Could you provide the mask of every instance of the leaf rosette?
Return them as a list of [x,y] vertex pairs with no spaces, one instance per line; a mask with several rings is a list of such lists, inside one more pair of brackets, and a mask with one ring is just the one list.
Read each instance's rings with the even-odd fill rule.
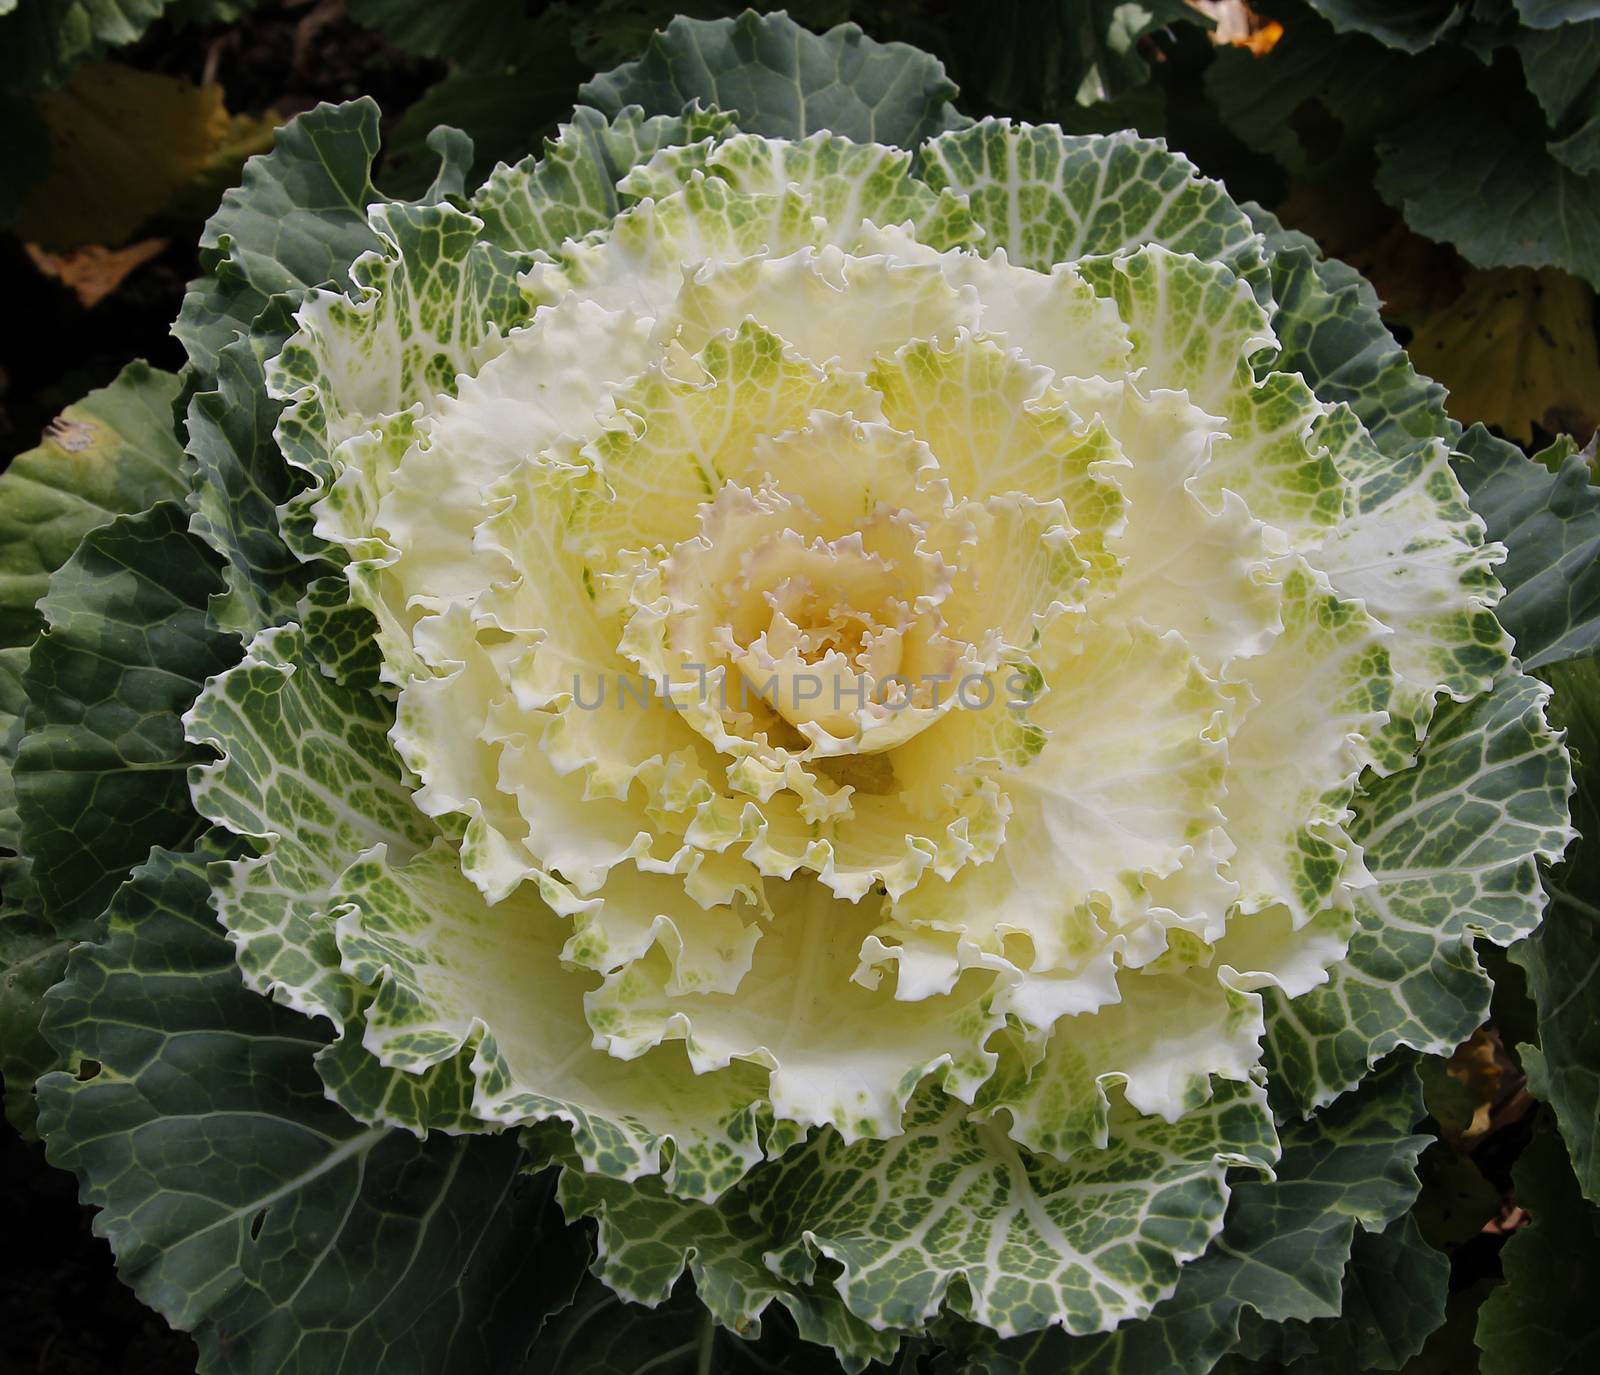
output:
[[[1157,144],[955,117],[926,70],[919,101],[829,107],[841,130],[813,129],[758,83],[735,118],[674,87],[673,44],[727,43],[714,72],[794,29],[752,19],[674,27],[638,68],[611,74],[547,149],[464,195],[451,159],[422,203],[386,202],[328,150],[371,147],[371,111],[317,111],[253,172],[207,233],[212,268],[178,324],[209,389],[191,403],[192,533],[222,557],[210,622],[247,642],[238,664],[207,679],[184,716],[194,808],[233,844],[131,884],[187,891],[202,868],[245,986],[332,1026],[315,1068],[331,1100],[373,1130],[520,1139],[532,1166],[557,1163],[564,1212],[598,1221],[597,1275],[621,1297],[658,1304],[686,1271],[716,1321],[749,1335],[773,1303],[852,1368],[891,1356],[904,1336],[970,1320],[998,1340],[1058,1329],[1075,1338],[1182,1322],[1185,1287],[1221,1282],[1210,1243],[1324,1129],[1295,1120],[1347,1093],[1394,1046],[1444,1052],[1483,1018],[1487,986],[1470,941],[1511,941],[1539,922],[1537,864],[1567,844],[1568,762],[1495,614],[1503,549],[1467,503],[1437,399],[1380,337],[1369,299]],[[326,202],[364,207],[286,239],[286,267],[252,257],[273,218]],[[884,50],[844,28],[818,40],[865,96]],[[1355,1222],[1379,1232],[1404,1211],[1385,1193],[1330,1230],[1336,1290]],[[1384,1120],[1403,1132],[1414,1092],[1389,1072]],[[55,1123],[93,1083],[55,1088]],[[1275,1319],[1323,1316],[1286,1300]]]

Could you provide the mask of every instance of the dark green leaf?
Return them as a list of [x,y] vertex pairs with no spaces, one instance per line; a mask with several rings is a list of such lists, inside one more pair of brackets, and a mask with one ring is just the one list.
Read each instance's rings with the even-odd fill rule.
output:
[[190,286],[174,330],[198,369],[215,374],[220,350],[247,329],[272,296],[331,282],[347,284],[349,263],[379,242],[366,223],[366,206],[379,198],[371,180],[371,165],[379,147],[377,104],[367,98],[341,105],[322,104],[279,129],[272,151],[247,161],[240,186],[228,192],[202,233],[200,261],[204,275]]
[[1301,374],[1324,401],[1350,404],[1379,446],[1399,452],[1422,440],[1453,439],[1460,429],[1444,413],[1444,388],[1419,374],[1382,321],[1375,292],[1359,274],[1342,262],[1323,259],[1314,242],[1303,234],[1285,230],[1271,214],[1254,205],[1245,206],[1256,229],[1266,235],[1272,297],[1276,307],[1272,321],[1282,349],[1275,367]]
[[1507,593],[1496,609],[1498,618],[1515,639],[1517,652],[1525,668],[1535,668],[1593,654],[1600,648],[1600,492],[1590,485],[1588,465],[1580,455],[1570,455],[1556,473],[1475,425],[1456,446],[1464,461],[1457,462],[1457,472],[1476,512],[1486,521],[1489,538],[1503,542],[1510,552],[1497,574]]
[[209,627],[204,607],[221,585],[212,556],[185,530],[185,512],[173,502],[162,502],[138,516],[123,516],[89,534],[72,558],[53,577],[43,608],[48,627],[33,649],[24,679],[28,702],[15,772],[22,850],[30,860],[39,904],[63,938],[88,936],[117,886],[155,844],[182,844],[199,826],[189,802],[187,768],[201,756],[185,742],[180,718],[207,679],[237,659],[238,641]]
[[545,1316],[565,1303],[578,1279],[586,1246],[560,1222],[548,1177],[530,1178],[514,1138],[429,1138],[363,1126],[327,1101],[311,1060],[325,1039],[316,1022],[243,990],[231,949],[210,908],[206,863],[216,852],[176,855],[158,849],[116,897],[103,943],[79,947],[51,1000],[46,1030],[68,1059],[93,1063],[81,1077],[54,1073],[40,1084],[40,1121],[53,1163],[76,1171],[125,1279],[145,1302],[197,1338],[201,1371],[320,1375],[333,1370],[414,1371],[450,1375],[519,1370]]
[[275,301],[249,332],[228,344],[217,354],[215,388],[195,393],[188,406],[189,457],[193,465],[190,530],[221,556],[226,589],[212,599],[211,614],[217,625],[246,637],[261,627],[287,619],[303,590],[310,570],[286,546],[279,530],[278,510],[297,486],[279,450],[273,431],[282,406],[265,392],[265,362],[278,352],[291,328],[289,297]]
[[[200,238],[202,277],[191,283],[174,330],[196,367],[208,375],[217,372],[219,351],[250,326],[272,297],[329,283],[348,288],[350,264],[380,242],[367,223],[367,206],[385,198],[373,185],[370,172],[379,147],[379,108],[369,97],[339,105],[322,104],[279,129],[273,150],[245,163],[241,185],[227,193]],[[459,131],[440,129],[426,143],[441,163],[422,200],[431,201],[463,191],[471,147]]]
[[1524,1151],[1514,1172],[1518,1202],[1529,1211],[1532,1221],[1509,1240],[1501,1254],[1506,1283],[1487,1299],[1480,1310],[1477,1333],[1482,1375],[1576,1375],[1600,1366],[1600,1326],[1595,1322],[1594,1277],[1600,1270],[1600,1211],[1581,1197],[1560,1138],[1552,1131],[1542,1129]]
[[183,451],[174,434],[173,408],[179,379],[137,361],[128,365],[112,384],[67,407],[38,446],[18,456],[0,479],[0,647],[30,645],[44,624],[36,604],[44,594],[50,575],[61,566],[88,531],[120,514],[140,512],[161,499],[182,499],[187,486],[182,472]]
[[1571,23],[1600,18],[1600,0],[1514,0],[1518,12],[1524,23],[1537,28],[1552,28]]
[[986,1338],[962,1369],[989,1375],[1201,1375],[1237,1342],[1241,1315],[1248,1308],[1272,1322],[1333,1316],[1339,1312],[1342,1279],[1359,1223],[1367,1232],[1387,1228],[1407,1211],[1419,1189],[1413,1166],[1429,1138],[1407,1134],[1423,1113],[1420,1082],[1409,1065],[1393,1062],[1313,1119],[1285,1123],[1280,1130],[1284,1149],[1275,1181],[1240,1180],[1235,1185],[1223,1233],[1206,1254],[1183,1268],[1175,1295],[1157,1306],[1149,1318],[1098,1337],[1068,1339],[1057,1330],[996,1343]]
[[1592,659],[1554,666],[1549,673],[1556,690],[1552,711],[1553,722],[1568,730],[1568,742],[1575,755],[1574,819],[1584,839],[1547,884],[1553,901],[1541,928],[1511,953],[1526,972],[1529,990],[1538,1010],[1538,1046],[1519,1046],[1532,1092],[1553,1106],[1582,1190],[1592,1200],[1600,1201],[1600,663]]
[[1391,46],[1415,53],[1429,47],[1464,21],[1468,7],[1455,0],[1307,0],[1341,32],[1355,31],[1368,34]]
[[1414,117],[1388,130],[1379,145],[1378,191],[1419,234],[1453,244],[1467,260],[1479,266],[1556,266],[1600,286],[1600,175],[1581,175],[1545,149],[1546,132],[1538,105],[1526,92],[1500,82],[1490,100],[1480,84],[1463,85],[1453,99],[1426,103]]
[[172,0],[20,0],[9,13],[0,13],[0,90],[25,89],[59,84],[83,61],[138,40]]
[[1381,1232],[1358,1232],[1354,1238],[1338,1316],[1309,1322],[1273,1326],[1254,1321],[1246,1351],[1257,1360],[1277,1360],[1268,1369],[1282,1369],[1286,1375],[1347,1375],[1351,1372],[1397,1371],[1423,1348],[1429,1336],[1444,1322],[1450,1262],[1424,1240],[1413,1217],[1405,1215]]
[[736,20],[694,21],[678,18],[653,39],[641,59],[599,76],[581,88],[579,98],[613,117],[629,104],[640,104],[647,115],[677,115],[691,100],[737,112],[739,127],[746,132],[791,139],[824,129],[858,141],[875,141],[913,147],[934,134],[963,122],[949,103],[957,91],[935,58],[901,43],[879,44],[849,23],[819,35],[811,34],[781,13],[768,16],[747,12]]
[[821,1348],[799,1342],[775,1305],[772,1316],[764,1318],[761,1341],[744,1340],[716,1324],[688,1281],[684,1281],[667,1301],[654,1310],[622,1301],[599,1280],[586,1277],[571,1306],[551,1320],[534,1350],[530,1367],[543,1375],[704,1375],[824,1375],[841,1369]]
[[1600,171],[1600,21],[1577,26],[1525,30],[1517,36],[1517,47],[1528,82],[1559,140],[1551,146],[1551,152],[1579,175]]
[[[190,540],[172,529],[184,487],[181,451],[172,433],[177,379],[136,362],[106,388],[67,408],[44,443],[18,458],[0,481],[0,773],[0,850],[26,849],[26,857],[0,861],[0,1067],[7,1081],[7,1113],[22,1130],[31,1129],[33,1080],[55,1062],[37,1027],[44,993],[62,973],[69,939],[86,931],[128,866],[140,860],[154,839],[187,834],[191,821],[181,761],[188,759],[177,717],[205,674],[226,664],[222,642],[203,627],[204,598],[183,606],[188,580],[215,581]],[[57,590],[35,606],[52,581]]]

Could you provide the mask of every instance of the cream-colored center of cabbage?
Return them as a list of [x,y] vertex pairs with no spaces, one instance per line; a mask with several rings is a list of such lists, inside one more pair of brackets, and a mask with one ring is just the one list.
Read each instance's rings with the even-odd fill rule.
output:
[[666,641],[675,659],[702,681],[724,727],[749,740],[761,737],[822,756],[880,752],[908,739],[950,708],[970,646],[948,635],[940,608],[950,594],[956,572],[932,544],[925,519],[862,493],[826,512],[768,478],[753,489],[729,481],[703,509],[696,535],[672,548],[658,568],[669,604]]

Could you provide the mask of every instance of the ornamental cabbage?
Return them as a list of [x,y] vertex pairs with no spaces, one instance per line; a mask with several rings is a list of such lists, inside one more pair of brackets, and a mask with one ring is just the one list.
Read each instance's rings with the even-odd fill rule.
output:
[[[1538,864],[1567,846],[1568,760],[1496,614],[1503,558],[1452,467],[1453,451],[1493,476],[1512,460],[1485,435],[1461,437],[1376,323],[1369,292],[1155,143],[956,117],[935,64],[841,28],[783,58],[792,24],[675,24],[642,63],[602,78],[552,144],[465,195],[448,131],[439,183],[420,203],[384,201],[369,184],[373,107],[323,107],[291,127],[208,228],[209,268],[177,326],[192,356],[186,532],[170,501],[104,528],[103,563],[188,550],[187,631],[153,652],[187,739],[151,746],[188,785],[144,865],[51,997],[44,1028],[58,1054],[98,1072],[43,1080],[40,1124],[175,1319],[253,1333],[266,1368],[365,1331],[359,1278],[319,1319],[309,1305],[326,1257],[388,1273],[365,1170],[422,1207],[404,1279],[434,1226],[462,1236],[406,1329],[422,1368],[444,1368],[441,1291],[477,1311],[485,1369],[517,1345],[490,1257],[532,1253],[507,1190],[546,1166],[567,1220],[595,1220],[594,1274],[618,1297],[658,1305],[685,1273],[714,1322],[752,1338],[774,1310],[853,1371],[930,1332],[974,1361],[1100,1360],[1162,1344],[1201,1371],[1239,1341],[1243,1305],[1277,1322],[1332,1313],[1356,1226],[1388,1236],[1415,1195],[1417,1080],[1390,1050],[1447,1051],[1485,1017],[1487,986],[1470,941],[1512,942],[1540,920]],[[43,909],[93,906],[51,837],[50,664],[37,658],[16,786]],[[141,1068],[156,1062],[214,1098],[209,1113],[295,1122],[269,1166],[255,1127],[163,1152],[138,1137],[187,1111]],[[176,1189],[180,1159],[221,1178],[215,1211],[141,1220],[140,1200]],[[194,991],[132,1023],[164,1029],[149,1057],[102,1029],[164,977]],[[209,1287],[218,1235],[290,1255]],[[246,1057],[186,1062],[178,1043],[248,1026]],[[72,562],[46,597],[52,640],[70,649]],[[1235,1265],[1307,1269],[1301,1295],[1239,1280]],[[1265,1236],[1302,1244],[1299,1260],[1253,1256]]]

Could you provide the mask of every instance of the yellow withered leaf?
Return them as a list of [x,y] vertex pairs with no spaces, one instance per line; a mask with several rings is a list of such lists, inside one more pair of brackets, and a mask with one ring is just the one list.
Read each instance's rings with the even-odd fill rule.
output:
[[20,237],[54,251],[95,243],[115,246],[129,237],[207,165],[232,128],[220,85],[199,86],[168,75],[142,72],[113,62],[85,64],[62,90],[43,93],[38,102],[50,136],[50,171],[25,202],[16,227]]
[[1423,319],[1409,347],[1419,367],[1449,388],[1447,409],[1461,423],[1483,422],[1515,440],[1531,441],[1535,425],[1550,433],[1570,433],[1584,443],[1600,423],[1600,355],[1595,336],[1592,291],[1583,281],[1555,269],[1514,268],[1470,272],[1462,293],[1453,304]]
[[121,249],[109,249],[102,245],[90,245],[65,253],[52,253],[33,244],[24,244],[24,250],[39,271],[60,281],[74,293],[85,309],[92,308],[115,291],[129,274],[164,251],[170,241],[164,238],[151,238],[137,241]]

